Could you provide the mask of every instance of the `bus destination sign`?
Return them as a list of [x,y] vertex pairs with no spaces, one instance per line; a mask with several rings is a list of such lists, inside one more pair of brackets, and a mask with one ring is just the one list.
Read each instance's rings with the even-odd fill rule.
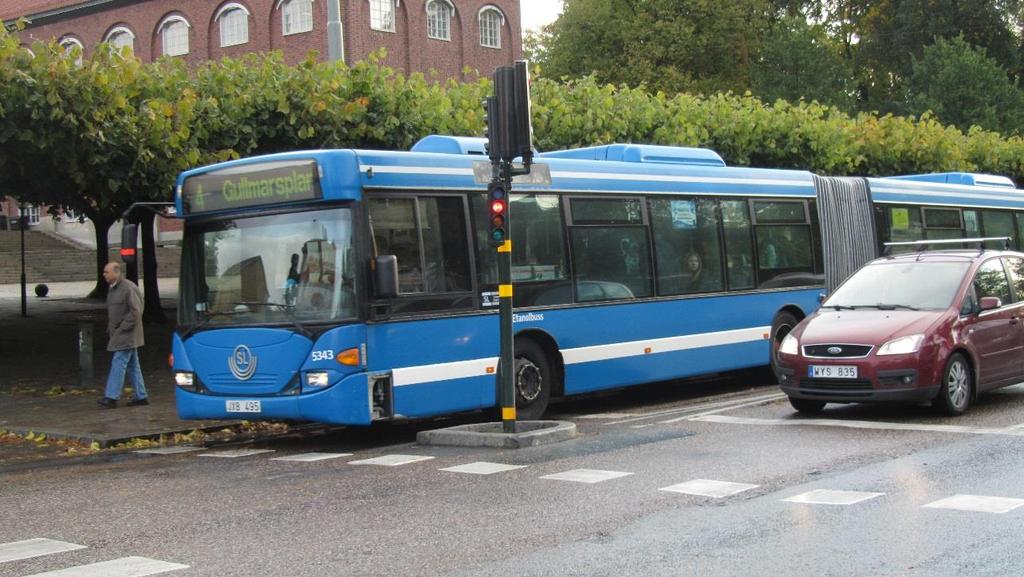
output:
[[281,161],[244,165],[191,176],[185,179],[181,192],[184,212],[192,214],[256,206],[317,199],[322,197],[317,164],[313,159],[312,160]]

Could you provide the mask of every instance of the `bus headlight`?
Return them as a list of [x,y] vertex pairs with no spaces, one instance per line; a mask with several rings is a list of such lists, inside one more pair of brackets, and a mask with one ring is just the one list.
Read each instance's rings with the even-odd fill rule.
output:
[[894,355],[915,353],[919,350],[924,338],[924,334],[915,334],[891,340],[882,345],[878,350],[877,355]]
[[183,388],[190,389],[194,388],[194,373],[190,372],[179,371],[174,373],[174,377],[176,385]]
[[798,355],[799,353],[798,340],[790,334],[787,334],[780,345],[779,352],[784,354],[793,355]]
[[329,377],[327,372],[323,371],[311,371],[306,373],[306,386],[312,388],[323,388],[329,386]]

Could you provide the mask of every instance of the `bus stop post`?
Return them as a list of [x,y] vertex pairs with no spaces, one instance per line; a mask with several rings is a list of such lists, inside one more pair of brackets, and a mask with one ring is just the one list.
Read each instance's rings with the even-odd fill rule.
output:
[[82,319],[78,326],[78,342],[80,373],[79,385],[83,387],[87,387],[92,385],[94,381],[93,351],[93,324]]

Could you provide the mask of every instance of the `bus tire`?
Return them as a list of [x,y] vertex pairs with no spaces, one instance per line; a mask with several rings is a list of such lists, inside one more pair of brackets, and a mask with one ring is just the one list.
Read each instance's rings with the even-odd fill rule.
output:
[[778,360],[778,351],[783,339],[795,328],[799,321],[792,313],[785,311],[781,311],[775,315],[772,323],[771,332],[770,368],[777,379],[779,377]]
[[550,398],[553,382],[553,372],[547,354],[535,341],[528,339],[517,339],[514,344],[515,356],[513,380],[516,396],[517,420],[539,420],[546,411]]

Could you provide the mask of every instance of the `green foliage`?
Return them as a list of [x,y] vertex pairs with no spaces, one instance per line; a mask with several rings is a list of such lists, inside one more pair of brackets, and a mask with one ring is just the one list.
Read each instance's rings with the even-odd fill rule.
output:
[[767,103],[780,99],[796,102],[802,99],[815,100],[847,110],[852,109],[854,104],[854,87],[849,62],[843,57],[841,45],[827,34],[822,26],[810,26],[803,16],[782,18],[774,24],[766,36],[760,54],[751,71],[751,91]]
[[996,61],[986,56],[984,49],[971,46],[961,36],[948,41],[939,38],[932,46],[925,48],[922,58],[913,62],[913,71],[908,83],[911,96],[908,106],[912,112],[932,111],[940,121],[963,128],[977,125],[987,130],[1019,134],[1024,127],[1024,95]]

